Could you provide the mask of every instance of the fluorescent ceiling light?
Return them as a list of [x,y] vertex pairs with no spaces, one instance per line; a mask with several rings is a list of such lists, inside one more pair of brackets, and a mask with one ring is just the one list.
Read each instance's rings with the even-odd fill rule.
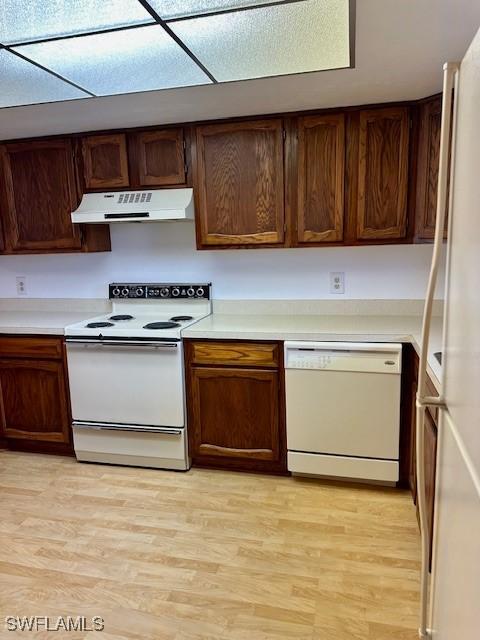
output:
[[97,95],[108,95],[143,91],[209,83],[209,79],[203,72],[173,39],[158,25],[154,25],[122,31],[117,31],[93,35],[15,47],[14,50],[50,69],[67,79]]
[[350,0],[30,0],[0,0],[0,94],[0,106],[21,105],[92,96],[102,96],[335,69],[350,68]]
[[[220,11],[228,11],[251,7],[262,4],[279,4],[282,0],[182,0],[148,0],[150,5],[158,14],[162,18],[166,20],[188,16],[193,16]],[[297,1],[306,1],[304,0],[294,0]],[[290,0],[283,0],[285,2]]]
[[349,0],[315,0],[259,8],[227,14],[202,17],[168,23],[174,32],[201,61],[219,82],[350,67]]
[[0,50],[0,76],[1,80],[0,101],[0,108],[42,102],[69,100],[88,96],[85,93],[74,87],[5,50]]
[[152,18],[137,0],[0,0],[0,41],[3,45],[75,34],[80,34],[88,31],[142,24],[152,22]]

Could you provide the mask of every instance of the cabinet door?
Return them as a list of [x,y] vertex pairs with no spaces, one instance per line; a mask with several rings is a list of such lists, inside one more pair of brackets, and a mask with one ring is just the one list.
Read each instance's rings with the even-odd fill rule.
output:
[[3,216],[5,240],[5,249],[9,252],[33,252],[80,249],[82,244],[80,229],[71,223],[71,212],[76,208],[77,196],[72,144],[69,140],[52,140],[27,143],[7,144],[0,148],[1,171],[0,180],[0,194]]
[[299,119],[298,130],[298,212],[297,239],[299,243],[339,241],[343,239],[345,147],[344,114],[304,117]]
[[280,244],[284,243],[284,179],[283,156],[283,129],[282,120],[269,120],[204,126],[197,128],[196,137],[197,168],[195,185],[198,201],[197,222],[199,226],[199,244],[205,246]]
[[357,218],[357,240],[389,239],[398,239],[406,236],[407,216],[409,128],[409,114],[407,108],[386,108],[360,111],[358,185]]
[[[421,240],[433,240],[435,231],[438,179],[440,144],[442,99],[438,97],[422,105],[420,115],[417,180],[416,215],[416,237]],[[447,222],[446,220],[444,235],[446,237]]]
[[126,136],[122,134],[109,134],[107,135],[90,136],[83,138],[82,143],[85,185],[86,189],[109,189],[129,186],[129,180]]
[[190,379],[191,385],[191,417],[194,421],[189,424],[190,450],[194,463],[208,462],[212,465],[227,466],[235,468],[283,470],[285,466],[281,443],[279,407],[279,375],[277,371],[272,371],[240,368],[192,367]]
[[437,428],[429,412],[430,411],[426,411],[425,418],[425,448],[424,452],[425,456],[425,484],[426,504],[429,539],[430,562],[431,564],[433,533],[434,513],[435,491],[436,460],[437,446]]
[[185,184],[186,178],[184,148],[184,138],[182,129],[173,129],[169,130],[140,132],[134,136],[134,144],[136,152],[136,160],[138,167],[138,181],[140,186],[151,186],[180,185]]
[[68,443],[69,439],[69,422],[66,385],[62,361],[26,359],[0,359],[0,419],[4,435],[9,438]]

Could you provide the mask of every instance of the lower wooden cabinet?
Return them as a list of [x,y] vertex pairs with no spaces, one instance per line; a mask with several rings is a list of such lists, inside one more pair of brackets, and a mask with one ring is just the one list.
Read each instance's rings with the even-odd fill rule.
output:
[[45,445],[51,445],[51,449],[58,452],[69,450],[71,446],[69,401],[62,338],[36,338],[0,337],[0,346],[0,426],[1,436],[14,448],[26,448],[32,450],[38,445],[38,450],[45,450]]
[[432,557],[433,528],[434,516],[435,490],[436,466],[437,442],[437,426],[428,410],[427,410],[425,417],[424,465],[425,465],[425,488],[426,500],[427,522],[429,537],[430,566]]
[[[190,341],[186,343],[188,425],[190,454],[194,465],[281,473],[286,471],[286,452],[283,369],[270,358],[265,358],[265,352],[277,353],[279,345],[217,341],[205,342]],[[263,364],[255,365],[256,360]]]
[[[410,345],[405,345],[403,354],[404,364],[404,379],[402,419],[403,443],[401,447],[403,463],[401,461],[401,483],[409,486],[414,501],[417,506],[417,519],[419,520],[417,492],[416,455],[416,393],[418,382],[418,372],[419,358]],[[437,445],[437,409],[428,408],[425,413],[424,459],[427,524],[429,536],[430,561],[431,563],[433,532]],[[427,377],[427,392],[429,396],[437,396],[438,392],[429,377]]]

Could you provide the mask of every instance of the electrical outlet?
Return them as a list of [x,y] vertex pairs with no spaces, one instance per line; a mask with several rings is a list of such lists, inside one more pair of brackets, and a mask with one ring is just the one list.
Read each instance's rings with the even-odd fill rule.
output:
[[18,276],[16,277],[16,281],[17,295],[20,296],[25,296],[27,295],[27,291],[26,276]]
[[345,294],[345,272],[330,272],[330,294]]

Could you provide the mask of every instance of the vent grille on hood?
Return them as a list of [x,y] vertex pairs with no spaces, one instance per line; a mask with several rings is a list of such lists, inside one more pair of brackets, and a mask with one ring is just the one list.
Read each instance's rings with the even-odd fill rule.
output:
[[120,193],[117,202],[119,204],[144,203],[150,203],[152,196],[152,192],[136,192],[134,193]]

